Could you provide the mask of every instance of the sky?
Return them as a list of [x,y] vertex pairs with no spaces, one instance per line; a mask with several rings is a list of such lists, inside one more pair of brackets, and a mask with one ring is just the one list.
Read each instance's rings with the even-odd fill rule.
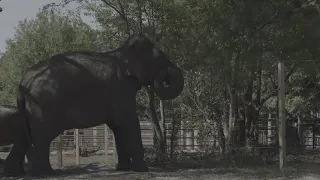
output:
[[1,0],[0,5],[3,9],[3,10],[0,14],[0,35],[1,33],[0,40],[0,52],[4,52],[5,50],[5,40],[9,38],[13,37],[14,32],[14,28],[18,25],[18,22],[25,19],[26,18],[30,18],[35,17],[35,16],[39,10],[44,5],[52,2],[55,0]]
[[[18,22],[23,20],[26,18],[30,19],[31,18],[35,17],[36,15],[43,6],[44,5],[54,2],[58,3],[62,1],[60,0],[1,0],[0,5],[3,9],[3,10],[0,14],[0,52],[4,52],[6,47],[5,42],[5,40],[13,37],[15,30],[14,28],[18,25]],[[86,22],[87,19],[82,19]]]

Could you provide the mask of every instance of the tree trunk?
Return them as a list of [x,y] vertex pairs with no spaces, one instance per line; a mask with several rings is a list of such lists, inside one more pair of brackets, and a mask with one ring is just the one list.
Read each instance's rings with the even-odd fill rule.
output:
[[154,92],[152,88],[146,88],[147,90],[148,95],[149,99],[149,105],[151,116],[151,122],[153,126],[155,132],[155,136],[156,136],[154,139],[156,147],[157,153],[157,160],[160,160],[160,162],[163,162],[165,153],[165,147],[163,134],[161,131],[161,130],[160,126],[158,122],[155,108],[154,97]]
[[252,69],[249,80],[247,84],[247,89],[245,95],[245,101],[244,105],[245,109],[245,139],[247,147],[253,145],[251,144],[252,140],[253,140],[250,132],[252,127],[253,117],[254,110],[252,104],[253,96],[252,98],[253,92],[253,88],[254,78],[254,70]]
[[225,155],[225,149],[226,151],[225,145],[225,141],[224,130],[222,125],[222,121],[218,121],[220,120],[216,121],[217,131],[217,137],[219,145],[220,151],[220,152],[224,157]]
[[233,147],[234,133],[234,128],[236,120],[236,110],[235,112],[236,106],[236,96],[235,87],[231,87],[230,90],[230,96],[229,113],[229,122],[228,139],[228,148],[230,151]]
[[174,152],[176,147],[177,139],[177,134],[179,130],[179,128],[181,125],[181,121],[178,121],[178,120],[175,115],[176,112],[175,111],[174,106],[172,101],[171,101],[172,117],[172,125],[170,139],[170,157],[172,161],[174,158]]
[[255,106],[256,108],[252,108],[254,110],[254,114],[252,124],[252,131],[254,135],[255,144],[259,143],[258,142],[259,132],[258,133],[257,122],[259,121],[260,113],[260,108],[258,108],[256,107],[260,107],[261,105],[261,94],[262,76],[262,70],[261,65],[258,61],[258,67],[257,80],[256,95],[256,99]]
[[221,120],[222,118],[222,122],[221,123],[223,127],[223,131],[225,139],[229,139],[229,132],[228,134],[229,128],[229,121],[228,123],[229,117],[228,100],[228,98],[229,100],[227,91],[225,91],[224,96],[223,110]]
[[[234,113],[235,118],[234,123],[235,124],[233,136],[234,136],[233,139],[234,139],[233,142],[235,142],[235,145],[241,145],[243,141],[241,141],[241,136],[240,138],[241,132],[241,128],[242,130],[243,126],[241,126],[242,120],[240,117],[240,111],[239,107],[240,107],[238,96],[235,96],[236,100],[235,101]],[[244,125],[244,120],[243,123]]]
[[236,53],[236,57],[232,57],[231,64],[231,80],[229,84],[229,96],[230,100],[229,109],[229,120],[228,139],[228,152],[232,152],[230,151],[233,149],[234,141],[233,143],[234,137],[234,130],[235,124],[237,120],[236,117],[238,113],[237,112],[237,96],[236,92],[237,84],[237,77],[240,54],[240,51],[237,55]]
[[162,132],[163,142],[162,142],[164,146],[159,148],[162,148],[159,150],[163,153],[166,153],[166,126],[165,115],[164,104],[162,100],[160,100],[160,113],[161,125],[160,127]]

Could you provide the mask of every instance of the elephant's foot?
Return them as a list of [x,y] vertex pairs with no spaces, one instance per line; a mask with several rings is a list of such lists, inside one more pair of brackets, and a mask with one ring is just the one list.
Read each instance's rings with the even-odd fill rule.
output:
[[4,169],[4,176],[7,177],[16,177],[23,176],[24,174],[24,172],[23,163],[19,160],[20,159],[9,155],[5,162]]
[[143,161],[133,161],[131,167],[132,167],[131,169],[136,172],[149,172],[149,169],[145,161],[141,160]]
[[56,171],[54,170],[53,169],[50,165],[45,165],[47,166],[41,165],[43,166],[32,166],[32,176],[37,176],[35,177],[44,176],[51,176],[56,174]]
[[131,169],[131,161],[127,162],[120,162],[117,164],[116,171],[130,171]]

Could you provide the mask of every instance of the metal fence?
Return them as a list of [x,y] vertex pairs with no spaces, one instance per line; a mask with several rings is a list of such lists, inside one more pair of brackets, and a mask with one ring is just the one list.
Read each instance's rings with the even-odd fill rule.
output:
[[[108,152],[112,153],[115,148],[113,133],[108,127],[106,132],[105,124],[95,127],[84,129],[79,129],[79,148],[83,150],[100,152],[105,153],[105,147],[108,147]],[[178,128],[175,138],[174,145],[178,150],[201,151],[205,150],[207,145],[211,147],[211,148],[218,147],[218,141],[213,137],[199,142],[197,137],[200,130],[196,129],[189,129],[182,125]],[[307,147],[311,147],[314,149],[319,148],[320,144],[320,123],[301,123],[296,126],[299,132],[301,140],[301,144]],[[258,141],[259,145],[264,145],[271,144],[277,141],[278,138],[277,133],[277,122],[276,118],[269,116],[269,118],[262,118],[257,122],[259,132]],[[142,139],[144,147],[147,148],[153,147],[154,143],[154,131],[151,123],[146,121],[141,121],[140,123],[142,134]],[[75,129],[65,131],[62,135],[62,149],[64,152],[75,153],[76,144],[75,137]],[[172,127],[172,123],[166,123],[166,129],[168,148],[170,145],[171,133]],[[53,152],[57,151],[57,138],[51,142],[50,150]]]
[[[108,151],[114,151],[114,139],[112,131],[104,125],[94,127],[85,129],[79,129],[79,149],[85,149],[89,151],[104,151],[107,143]],[[175,143],[174,145],[179,147],[183,150],[189,150],[200,149],[201,147],[200,143],[198,143],[197,138],[197,134],[198,130],[194,129],[185,129],[179,128],[175,137]],[[140,121],[142,140],[145,148],[149,148],[153,147],[154,143],[154,131],[151,122],[146,122],[142,121],[141,123]],[[70,153],[74,152],[76,146],[75,135],[75,129],[65,131],[62,135],[62,151],[70,151]],[[172,129],[171,127],[171,123],[166,123],[166,127],[167,141],[168,145],[170,145],[171,133]],[[56,151],[58,146],[58,142],[56,137],[51,143],[50,147],[51,151]]]
[[[114,149],[114,139],[112,131],[107,127],[107,134],[106,131],[105,125],[101,125],[96,127],[85,129],[79,130],[79,149],[85,149],[89,151],[104,151],[107,142],[108,152],[112,152]],[[203,141],[199,141],[198,135],[199,131],[198,129],[192,129],[186,128],[182,123],[181,127],[177,128],[177,132],[174,138],[174,145],[178,150],[201,151],[205,150],[207,146],[213,147],[218,147],[218,142],[215,137],[211,137]],[[277,133],[275,118],[261,119],[258,124],[259,134],[259,139],[258,137],[259,144],[269,144],[275,141]],[[154,143],[154,132],[151,122],[141,121],[140,124],[142,133],[142,139],[144,147],[147,148],[153,147]],[[62,136],[62,147],[63,151],[68,151],[73,152],[75,148],[75,136],[74,130],[69,130],[64,132]],[[171,143],[170,141],[171,139],[172,123],[166,123],[166,128],[167,142],[168,148]],[[57,143],[57,138],[51,142],[51,151],[56,151]]]

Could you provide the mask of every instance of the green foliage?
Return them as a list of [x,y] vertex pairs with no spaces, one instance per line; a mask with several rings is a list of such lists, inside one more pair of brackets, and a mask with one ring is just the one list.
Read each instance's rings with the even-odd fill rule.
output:
[[[166,121],[177,121],[179,127],[181,121],[188,121],[187,126],[200,129],[199,135],[203,141],[215,137],[221,137],[219,145],[223,148],[223,139],[228,140],[229,122],[233,123],[237,126],[243,121],[248,128],[240,128],[241,131],[246,131],[246,138],[251,138],[254,127],[254,123],[268,113],[276,113],[277,103],[277,64],[279,60],[284,60],[286,68],[286,101],[288,116],[303,116],[319,109],[320,56],[319,51],[320,44],[319,4],[315,1],[258,1],[250,0],[246,1],[202,0],[162,0],[158,1],[150,0],[128,0],[124,1],[114,0],[62,0],[67,4],[73,1],[78,1],[86,15],[94,18],[98,27],[96,31],[81,21],[79,14],[71,14],[63,16],[46,12],[40,12],[35,19],[22,21],[18,26],[14,38],[7,41],[8,48],[2,57],[4,61],[0,68],[0,102],[5,103],[14,103],[16,89],[19,78],[24,71],[33,64],[56,53],[78,49],[90,49],[103,51],[117,47],[132,33],[142,32],[146,34],[168,53],[168,56],[184,70],[185,80],[185,87],[183,93],[171,103],[166,103]],[[138,112],[141,118],[151,118],[147,110],[149,102],[145,91],[140,91],[137,97],[139,104]],[[159,103],[156,98],[157,108]]]
[[45,59],[55,54],[63,52],[82,49],[91,50],[96,50],[98,47],[96,43],[96,32],[81,20],[78,14],[69,14],[64,16],[60,16],[56,14],[43,12],[39,12],[36,17],[36,18],[19,22],[14,37],[14,38],[6,40],[7,48],[2,57],[3,61],[0,67],[0,102],[2,103],[15,104],[15,98],[19,81],[21,76],[25,71],[28,68],[37,62]]

